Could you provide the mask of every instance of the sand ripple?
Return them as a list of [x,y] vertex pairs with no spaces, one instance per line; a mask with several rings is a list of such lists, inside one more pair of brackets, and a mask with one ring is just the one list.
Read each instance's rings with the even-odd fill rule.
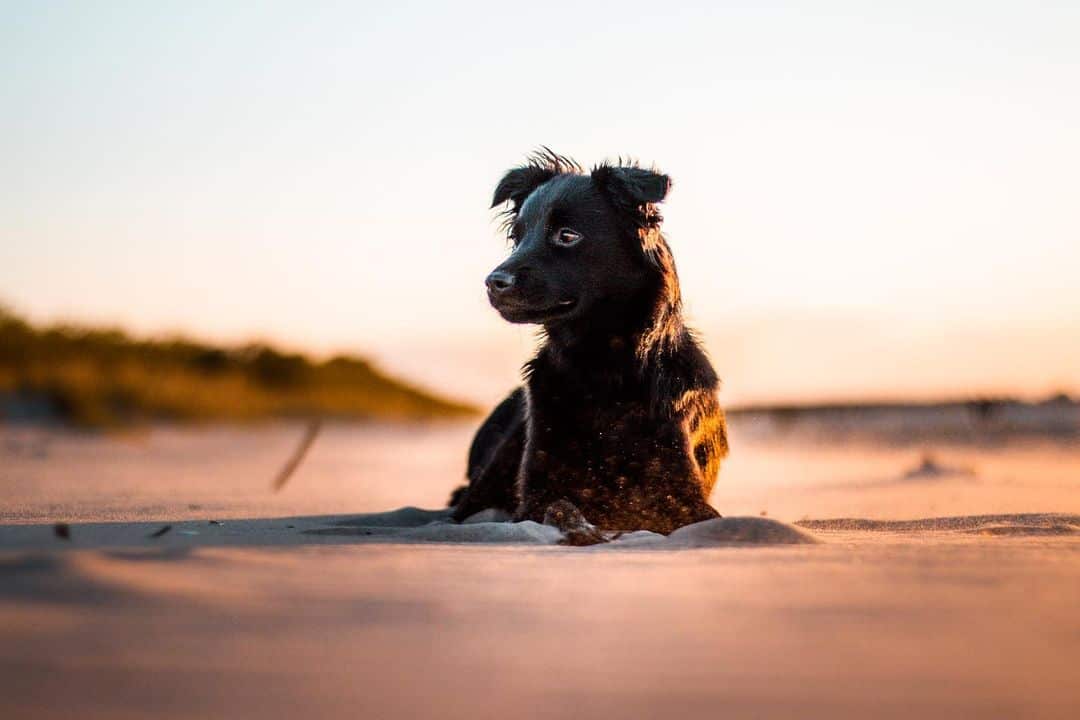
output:
[[940,533],[962,533],[1007,536],[1040,535],[1063,535],[1080,534],[1080,515],[1047,513],[1030,513],[1026,514],[984,515],[905,520],[874,520],[853,518],[798,521],[796,525],[810,530],[830,532]]

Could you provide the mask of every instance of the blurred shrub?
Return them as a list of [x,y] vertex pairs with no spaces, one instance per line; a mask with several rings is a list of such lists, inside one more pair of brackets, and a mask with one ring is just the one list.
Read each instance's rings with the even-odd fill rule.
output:
[[85,427],[117,426],[156,420],[201,421],[217,420],[240,421],[277,417],[322,415],[341,418],[410,420],[459,416],[475,412],[471,407],[439,397],[381,373],[361,358],[338,356],[322,363],[261,344],[235,348],[215,347],[183,339],[137,340],[116,329],[90,329],[68,326],[36,328],[0,306],[0,417],[38,419],[43,414],[59,421]]

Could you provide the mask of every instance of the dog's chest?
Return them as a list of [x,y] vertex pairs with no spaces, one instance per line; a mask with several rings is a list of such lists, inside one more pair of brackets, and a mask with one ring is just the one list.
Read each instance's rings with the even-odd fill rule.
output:
[[631,392],[538,382],[530,385],[528,438],[529,454],[525,461],[531,471],[589,478],[593,483],[628,475],[637,477],[645,466],[672,443],[663,425],[651,416],[646,400]]

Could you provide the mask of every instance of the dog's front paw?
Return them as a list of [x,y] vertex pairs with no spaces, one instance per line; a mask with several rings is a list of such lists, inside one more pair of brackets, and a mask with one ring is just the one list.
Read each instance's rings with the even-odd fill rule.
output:
[[564,537],[559,544],[577,546],[586,546],[608,542],[609,540],[601,531],[587,521],[579,509],[572,503],[566,500],[559,500],[549,505],[544,515],[544,524],[556,527],[563,533]]

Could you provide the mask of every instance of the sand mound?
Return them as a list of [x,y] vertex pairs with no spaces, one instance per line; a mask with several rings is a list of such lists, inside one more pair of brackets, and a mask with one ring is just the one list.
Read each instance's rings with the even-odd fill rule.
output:
[[364,525],[359,521],[353,521],[356,527],[344,526],[306,530],[304,534],[330,536],[352,536],[373,541],[390,542],[473,543],[506,543],[557,544],[563,534],[556,528],[529,521],[517,523],[501,522],[479,522],[458,524],[446,521],[437,521],[421,526]]
[[679,529],[666,538],[666,544],[684,547],[704,547],[731,544],[810,544],[818,542],[810,534],[790,525],[772,519],[757,517],[730,517],[696,523]]
[[344,526],[351,526],[367,528],[415,528],[439,522],[448,522],[452,513],[451,509],[426,510],[411,506],[407,506],[399,509],[387,512],[364,514],[336,520],[333,525]]
[[[374,542],[463,543],[519,543],[549,545],[562,544],[565,535],[556,528],[530,521],[511,522],[505,514],[494,511],[484,511],[471,517],[461,524],[450,522],[447,510],[430,511],[409,507],[389,512],[363,515],[336,520],[331,527],[304,530],[304,534],[323,536],[346,536]],[[739,544],[792,544],[817,542],[807,532],[775,520],[756,517],[735,517],[704,521],[681,528],[667,536],[645,531],[617,534],[604,547],[650,547],[660,549],[693,548]]]

